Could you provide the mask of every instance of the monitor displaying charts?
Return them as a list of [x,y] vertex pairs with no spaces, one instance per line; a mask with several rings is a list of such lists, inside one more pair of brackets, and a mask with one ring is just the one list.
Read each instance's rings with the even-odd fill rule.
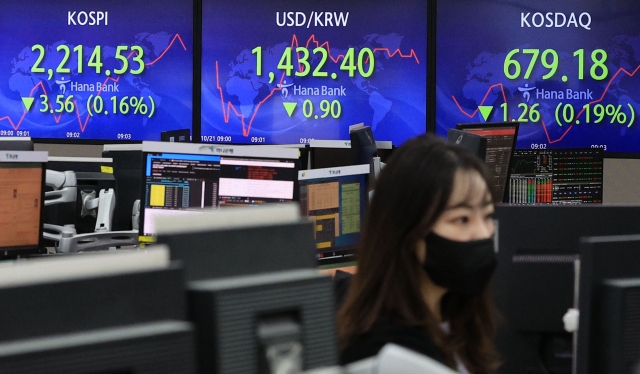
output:
[[639,111],[640,107],[640,43],[640,25],[637,21],[640,10],[640,2],[635,1],[569,0],[540,1],[520,0],[501,1],[483,0],[438,0],[437,8],[435,103],[436,133],[442,137],[455,123],[513,121],[521,122],[516,149],[534,149],[603,148],[608,153],[640,153]]
[[310,218],[315,224],[315,235],[318,259],[320,265],[353,261],[353,255],[360,242],[360,235],[364,220],[365,208],[367,204],[367,183],[370,170],[370,165],[355,165],[342,167],[299,171],[298,176],[300,183],[300,203],[302,215]]
[[222,207],[254,205],[297,201],[298,149],[290,148],[203,145],[199,144],[143,142],[143,175],[140,226],[141,240],[151,240],[156,234],[154,223],[155,217],[170,215],[174,216],[200,214],[203,209],[217,209]]
[[510,166],[507,197],[510,204],[552,204],[603,203],[603,179],[604,151],[600,149],[589,149],[515,150]]
[[346,1],[276,0],[268,1],[238,0],[234,1],[202,0],[202,142],[265,144],[306,144],[313,140],[349,140],[349,125],[362,123],[372,128],[375,139],[393,142],[397,147],[409,138],[426,132],[427,2],[422,0],[407,0],[399,2],[356,0]]
[[192,128],[194,42],[193,44],[193,1],[158,0],[96,1],[74,0],[57,1],[41,0],[3,0],[0,15],[0,126],[0,137],[13,136],[75,141],[126,141],[159,140],[161,131]]

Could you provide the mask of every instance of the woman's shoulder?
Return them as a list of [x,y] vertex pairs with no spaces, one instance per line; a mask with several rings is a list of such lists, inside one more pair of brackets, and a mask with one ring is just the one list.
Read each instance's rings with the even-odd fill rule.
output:
[[388,343],[393,343],[404,347],[425,355],[440,362],[444,361],[441,352],[431,338],[422,328],[418,327],[404,326],[390,322],[379,322],[370,331],[355,338],[351,344],[341,353],[341,364],[345,365],[350,363],[374,356]]

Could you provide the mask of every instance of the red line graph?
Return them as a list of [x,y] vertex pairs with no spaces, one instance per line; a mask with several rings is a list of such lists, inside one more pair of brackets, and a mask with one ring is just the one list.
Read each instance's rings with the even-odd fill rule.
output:
[[[316,47],[322,47],[326,49],[329,57],[334,63],[338,63],[342,59],[344,59],[345,55],[341,54],[334,58],[331,54],[331,49],[328,40],[321,44],[316,40],[315,35],[312,34],[309,38],[306,43],[305,48],[308,49],[311,43],[315,43]],[[418,64],[420,63],[416,53],[412,48],[409,54],[404,54],[398,49],[392,52],[387,48],[374,48],[372,53],[379,52],[386,52],[390,58],[399,55],[403,58],[414,58]],[[296,35],[293,35],[291,46],[292,49],[299,47],[298,39]],[[364,61],[368,64],[368,59]],[[302,65],[298,64],[300,69]]]
[[[152,66],[162,58],[174,44],[176,40],[179,41],[185,51],[187,50],[185,45],[179,34],[176,34],[165,49],[155,60],[145,64],[145,66]],[[39,87],[42,90],[48,101],[50,110],[54,109],[46,88],[42,81],[40,81],[31,89],[29,97],[33,98]],[[79,125],[81,132],[84,132],[88,123],[90,116],[88,113],[84,120],[81,118],[75,98],[73,101]],[[27,114],[29,112],[25,109],[19,121],[16,123],[8,116],[0,117],[0,122],[7,119],[14,130],[18,130]],[[110,82],[118,83],[122,75],[115,77],[107,77],[101,87],[96,96],[100,96],[103,91],[103,87]],[[57,124],[59,124],[64,113],[57,114],[57,117],[55,111],[52,116]],[[127,57],[127,60],[131,58],[136,52],[132,51]],[[95,100],[93,107],[95,110]]]
[[[248,126],[245,121],[245,116],[237,111],[234,105],[230,102],[225,103],[224,95],[219,80],[219,72],[218,63],[216,60],[216,86],[220,94],[221,105],[223,113],[224,122],[228,124],[230,116],[232,110],[241,121],[242,125],[243,136],[248,137],[250,133],[253,122],[262,104],[272,97],[275,91],[281,91],[280,87],[272,89],[268,95],[257,104],[249,121]],[[321,44],[316,39],[315,35],[312,34],[307,41],[305,46],[308,50],[310,43],[315,43],[316,47],[324,47],[327,51],[327,53],[332,62],[337,63],[342,59],[344,59],[344,55],[340,54],[334,58],[331,54],[328,40]],[[416,63],[420,63],[416,53],[412,48],[408,54],[404,54],[398,49],[392,52],[387,48],[374,48],[372,52],[386,52],[390,58],[394,57],[398,55],[402,58],[414,58]],[[298,37],[294,33],[291,43],[291,49],[299,47]],[[279,82],[281,86],[286,75],[282,73]],[[298,61],[299,70],[302,71],[302,67]]]
[[[599,103],[603,101],[606,94],[615,80],[621,73],[625,73],[627,76],[632,77],[640,70],[640,64],[636,69],[630,72],[624,68],[621,68],[611,77],[600,98],[594,100],[588,103],[591,105]],[[553,144],[562,140],[569,132],[573,127],[575,123],[584,112],[586,108],[582,108],[582,110],[575,116],[574,121],[559,138],[552,140],[549,135],[546,125],[543,119],[541,119],[541,123],[549,144]],[[487,98],[494,88],[500,87],[505,104],[507,102],[503,84],[499,83],[489,87],[483,99],[479,105],[480,106],[484,105]],[[471,114],[467,113],[460,105],[455,97],[451,96],[460,111],[469,118],[473,118],[479,110],[478,108]],[[511,121],[511,117],[509,115],[507,120]]]

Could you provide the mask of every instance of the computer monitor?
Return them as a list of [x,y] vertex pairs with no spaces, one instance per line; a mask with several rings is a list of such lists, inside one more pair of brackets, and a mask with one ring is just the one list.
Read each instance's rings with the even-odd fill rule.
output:
[[[553,352],[548,359],[560,365],[570,365],[571,351],[571,337],[564,329],[562,318],[568,309],[574,307],[575,281],[575,260],[579,259],[580,237],[599,235],[624,235],[637,233],[640,227],[640,206],[617,206],[582,204],[578,205],[496,205],[495,217],[497,221],[497,245],[498,266],[494,274],[491,287],[494,301],[501,313],[508,333],[515,339],[503,347],[508,352],[521,342],[535,359],[532,365],[538,365],[542,345],[550,350],[560,349],[564,343],[566,350]],[[524,360],[517,362],[509,361],[509,354],[504,354],[507,363],[518,366],[515,372],[526,372],[520,365],[524,365]]]
[[124,231],[134,229],[132,214],[135,200],[141,200],[142,162],[142,144],[105,144],[102,153],[102,158],[109,158],[113,159],[113,172],[115,179],[118,192],[116,206],[114,212],[112,225],[113,231]]
[[353,261],[355,249],[359,246],[367,201],[367,184],[370,171],[370,165],[357,165],[335,168],[317,169],[298,172],[298,178],[300,182],[300,202],[301,214],[308,217],[314,222],[316,246],[318,251],[317,256],[320,265],[325,265]]
[[43,214],[45,167],[47,160],[47,152],[5,151],[0,151],[0,259],[10,259],[29,255],[46,253],[46,249],[43,244]]
[[152,241],[156,232],[153,223],[155,217],[162,215],[182,215],[197,214],[199,209],[216,209],[221,207],[255,205],[270,203],[289,202],[298,200],[297,183],[297,174],[299,166],[299,150],[294,148],[210,145],[178,143],[143,142],[142,194],[140,224],[141,241]]
[[[640,364],[640,337],[637,333],[637,327],[640,322],[640,303],[629,298],[626,305],[619,299],[614,303],[606,298],[617,294],[621,296],[627,291],[617,285],[605,285],[606,279],[623,278],[640,278],[640,235],[589,237],[582,239],[580,249],[580,264],[578,298],[578,305],[580,313],[577,334],[577,368],[579,373],[600,373],[605,374],[632,373],[632,366]],[[627,315],[635,307],[636,334],[631,333],[621,334],[621,329],[607,329],[607,321],[618,319],[618,326],[626,325],[629,330],[634,328]],[[636,300],[640,300],[639,288],[637,284],[635,290]],[[611,341],[610,336],[617,336],[621,341]],[[618,353],[612,351],[613,347],[618,348]],[[617,356],[620,360],[611,360]],[[640,233],[640,228],[635,232]]]
[[[355,165],[362,164],[357,162],[354,157],[354,152],[351,148],[351,141],[327,140],[313,140],[309,143],[310,149],[311,169],[331,168],[336,167]],[[382,162],[386,162],[395,148],[391,142],[387,141],[376,141],[375,144],[377,151],[376,151]]]
[[220,374],[299,372],[306,370],[337,365],[338,361],[337,336],[335,324],[335,313],[331,277],[319,274],[314,268],[189,282],[188,289],[190,316],[196,327],[199,367],[202,372]]
[[49,156],[47,166],[47,170],[64,171],[70,170],[79,173],[96,173],[113,174],[114,167],[112,158],[82,157],[65,157]]
[[604,281],[602,285],[602,294],[600,304],[600,312],[595,327],[593,323],[591,327],[595,333],[594,339],[602,344],[602,351],[598,353],[602,360],[593,372],[603,374],[611,374],[640,373],[640,335],[638,331],[640,312],[640,278],[633,278],[629,279],[609,279]]
[[603,203],[603,178],[604,150],[600,148],[586,148],[584,149],[557,149],[515,150],[509,168],[509,180],[507,190],[507,201],[511,204],[552,204]]
[[74,225],[77,233],[89,233],[95,231],[96,221],[96,215],[83,210],[83,204],[85,197],[91,195],[97,198],[101,190],[114,189],[117,206],[119,193],[114,176],[113,160],[109,158],[71,157],[49,157],[47,169],[61,172],[68,171],[75,171],[78,192],[76,202],[50,205],[46,206],[44,210],[44,223],[62,226],[72,224]]
[[479,123],[457,124],[456,129],[473,133],[487,138],[487,144],[485,161],[493,175],[493,187],[499,199],[505,202],[506,190],[506,186],[508,178],[508,170],[517,138],[519,126],[519,122],[497,122],[495,123]]
[[[226,209],[216,212],[210,210],[184,217],[162,217],[157,220],[158,242],[169,245],[171,258],[185,265],[188,284],[190,318],[196,324],[200,371],[208,373],[263,373],[300,372],[304,369],[335,365],[337,361],[335,318],[331,278],[320,274],[315,268],[315,249],[312,223],[300,216],[299,207],[293,203]],[[269,370],[269,365],[280,360],[297,365],[286,370]]]
[[8,150],[29,151],[34,151],[34,145],[30,137],[12,137],[10,138],[0,138],[0,150]]
[[462,147],[482,160],[485,160],[486,156],[487,142],[487,138],[483,136],[460,130],[452,129],[447,130],[447,143],[456,145]]
[[301,268],[313,269],[316,264],[313,226],[308,220],[301,218],[298,205],[294,203],[286,204],[267,204],[256,207],[245,207],[233,209],[223,209],[219,211],[203,210],[200,214],[174,217],[170,216],[161,216],[155,221],[158,243],[165,244],[171,249],[171,259],[183,263],[185,267],[185,279],[190,281],[300,269]]
[[194,327],[187,319],[185,287],[182,270],[175,264],[161,266],[161,261],[168,263],[168,254],[161,259],[151,254],[155,251],[117,251],[69,256],[56,256],[17,262],[1,270],[0,303],[7,306],[9,312],[3,316],[4,323],[0,333],[0,372],[32,374],[51,373],[84,373],[195,374],[197,370],[195,360]]
[[372,162],[373,158],[378,156],[377,151],[377,147],[371,127],[360,124],[358,125],[350,126],[350,136],[352,156],[354,165],[365,164],[369,164]]

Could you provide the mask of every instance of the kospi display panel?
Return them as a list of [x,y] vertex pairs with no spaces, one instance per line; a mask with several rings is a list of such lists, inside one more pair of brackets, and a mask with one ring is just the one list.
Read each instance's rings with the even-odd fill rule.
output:
[[608,153],[640,152],[640,123],[638,117],[640,106],[640,23],[636,22],[640,14],[640,3],[636,1],[610,2],[595,0],[576,1],[566,0],[535,2],[520,0],[501,2],[481,0],[443,0],[438,2],[436,70],[437,99],[436,112],[438,134],[445,135],[447,129],[460,122],[505,121],[520,121],[517,147],[521,149],[574,148],[603,148]]
[[86,140],[159,140],[161,130],[191,129],[193,84],[193,1],[158,0],[151,2],[143,0],[109,1],[105,2],[76,0],[53,1],[41,0],[3,0],[0,15],[0,130],[0,136],[28,136],[35,138]]
[[203,0],[202,95],[202,140],[208,142],[287,144],[308,143],[311,139],[334,140],[349,140],[348,126],[361,123],[371,127],[376,140],[392,141],[397,146],[410,137],[426,132],[426,64],[427,2],[423,0],[408,0],[400,2],[356,0],[351,1],[285,0],[266,1],[248,0],[229,1]]

